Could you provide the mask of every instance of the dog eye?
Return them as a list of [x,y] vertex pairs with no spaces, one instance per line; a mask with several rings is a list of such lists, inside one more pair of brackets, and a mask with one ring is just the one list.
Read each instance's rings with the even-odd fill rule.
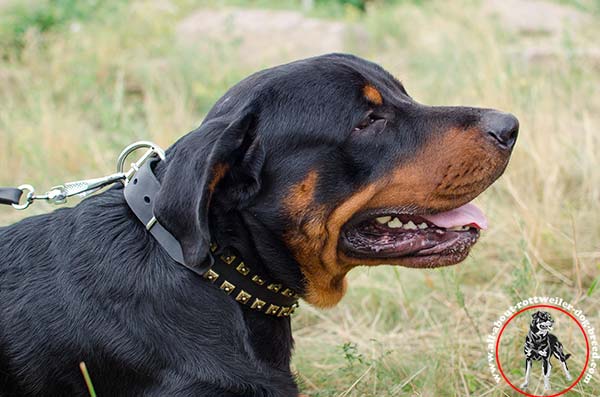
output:
[[361,121],[354,129],[354,131],[359,131],[364,129],[368,127],[379,120],[382,120],[382,118],[377,116],[373,114],[369,114],[366,118]]

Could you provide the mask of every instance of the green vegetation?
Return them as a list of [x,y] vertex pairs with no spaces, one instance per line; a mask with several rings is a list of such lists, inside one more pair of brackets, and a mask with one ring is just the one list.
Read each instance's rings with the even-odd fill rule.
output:
[[[134,139],[152,139],[165,147],[195,126],[226,89],[261,66],[294,58],[294,53],[262,61],[259,54],[242,54],[240,37],[198,38],[203,46],[190,48],[179,40],[178,23],[201,6],[217,10],[232,6],[295,10],[324,21],[354,24],[363,33],[347,38],[344,49],[380,63],[403,81],[414,99],[427,104],[459,104],[492,107],[514,112],[521,121],[521,134],[506,174],[478,200],[492,224],[467,260],[457,267],[423,271],[386,267],[353,270],[347,295],[338,307],[324,312],[303,304],[294,320],[296,347],[294,366],[304,393],[313,396],[515,396],[506,384],[496,384],[488,370],[485,341],[493,322],[514,301],[536,295],[560,296],[584,310],[600,333],[600,145],[600,60],[597,55],[600,24],[598,1],[566,0],[553,2],[581,13],[581,20],[555,33],[513,29],[506,21],[488,14],[478,1],[369,1],[365,12],[343,2],[314,1],[314,9],[304,11],[300,0],[218,1],[167,0],[109,1],[78,0],[0,1],[0,186],[29,182],[41,190],[67,180],[93,177],[112,171],[119,151]],[[37,203],[25,214],[0,207],[0,224],[7,224],[25,216],[49,211],[53,208]],[[567,396],[598,396],[600,389],[599,375],[587,385],[579,384]],[[520,352],[522,342],[516,338],[505,343]],[[275,44],[268,42],[263,47],[271,50]],[[517,379],[523,368],[514,368]],[[541,393],[541,384],[532,387]]]

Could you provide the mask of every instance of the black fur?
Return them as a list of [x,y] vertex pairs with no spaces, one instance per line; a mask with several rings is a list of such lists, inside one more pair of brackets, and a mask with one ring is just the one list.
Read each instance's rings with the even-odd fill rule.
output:
[[[120,187],[114,187],[73,207],[30,218],[0,229],[0,396],[84,396],[88,394],[77,364],[85,360],[99,396],[296,396],[298,392],[289,364],[293,344],[289,318],[273,318],[251,311],[172,260],[152,238],[127,207]],[[236,248],[253,268],[301,293],[305,290],[302,272],[281,237],[290,221],[282,206],[283,195],[311,169],[319,169],[319,185],[315,200],[334,206],[361,187],[409,159],[437,130],[474,126],[486,110],[460,107],[428,107],[412,101],[401,84],[379,66],[353,56],[334,54],[304,60],[256,73],[232,88],[217,102],[200,127],[179,140],[167,152],[167,163],[159,162],[155,171],[163,186],[154,207],[158,219],[182,242],[186,262],[197,265],[206,260],[210,239]],[[373,106],[363,97],[362,89],[368,82],[376,85],[386,102],[375,110],[378,117],[386,118],[385,131],[368,131],[358,135],[351,132]],[[228,171],[212,195],[209,188],[215,165],[226,164]]]

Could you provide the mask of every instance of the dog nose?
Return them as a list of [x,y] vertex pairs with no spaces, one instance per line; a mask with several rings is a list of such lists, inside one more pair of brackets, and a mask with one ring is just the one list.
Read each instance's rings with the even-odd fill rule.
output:
[[483,115],[481,120],[483,132],[492,138],[498,147],[502,149],[509,150],[513,148],[518,134],[519,126],[519,122],[517,118],[511,114],[497,111],[488,111]]

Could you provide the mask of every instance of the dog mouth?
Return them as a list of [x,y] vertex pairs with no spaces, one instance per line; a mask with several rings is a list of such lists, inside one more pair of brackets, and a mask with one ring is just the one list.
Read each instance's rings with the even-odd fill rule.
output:
[[538,323],[538,328],[543,331],[547,331],[551,329],[553,325],[553,323],[549,321],[544,322]]
[[397,264],[412,267],[437,267],[455,264],[466,258],[471,247],[477,242],[480,230],[488,228],[484,213],[471,202],[451,210],[438,213],[406,209],[396,209],[388,208],[365,211],[355,216],[343,228],[340,240],[340,250],[349,257],[372,261],[377,259],[381,263]]

